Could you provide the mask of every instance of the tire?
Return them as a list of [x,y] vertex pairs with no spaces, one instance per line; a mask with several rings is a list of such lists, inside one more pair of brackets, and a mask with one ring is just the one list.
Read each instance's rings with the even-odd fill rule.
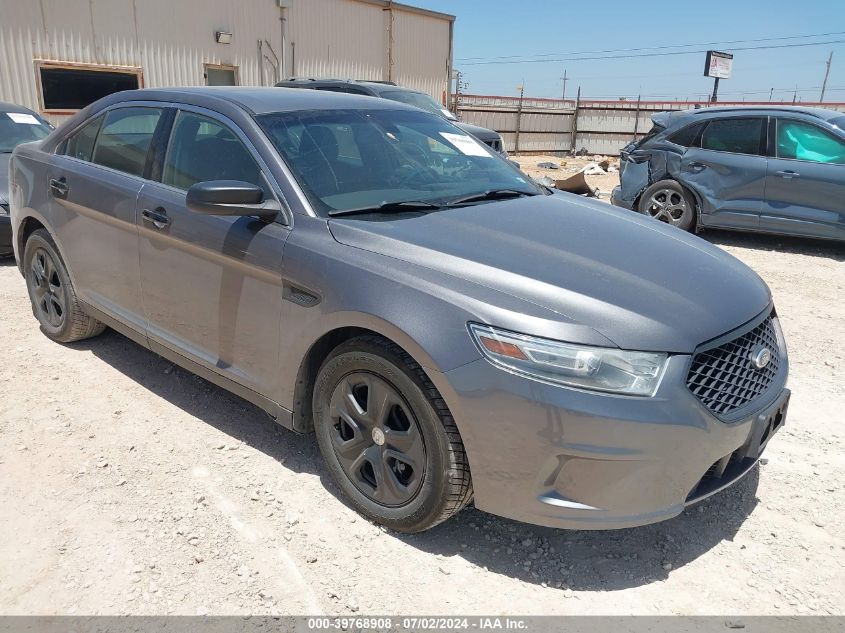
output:
[[41,331],[52,340],[63,343],[78,341],[98,335],[103,332],[106,326],[83,312],[77,298],[65,265],[51,236],[45,229],[38,229],[30,235],[25,245],[23,259],[23,268],[33,313],[39,322]]
[[399,532],[414,533],[428,529],[444,521],[465,507],[472,498],[472,486],[468,462],[458,429],[444,401],[419,364],[398,346],[381,337],[368,335],[352,339],[335,348],[320,368],[313,393],[314,424],[317,441],[333,480],[343,491],[355,510],[376,522]]
[[640,197],[638,204],[638,211],[643,214],[672,225],[686,231],[692,230],[695,224],[696,210],[695,200],[691,193],[676,181],[667,179],[656,182],[647,188]]

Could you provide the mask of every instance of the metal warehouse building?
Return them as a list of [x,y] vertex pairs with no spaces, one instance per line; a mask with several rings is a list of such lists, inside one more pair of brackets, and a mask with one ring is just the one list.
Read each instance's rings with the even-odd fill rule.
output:
[[454,17],[386,0],[0,0],[0,100],[24,105],[56,121],[111,91],[140,87],[215,85],[272,85],[281,78],[293,76],[348,78],[390,81],[426,92],[441,101],[448,92]]

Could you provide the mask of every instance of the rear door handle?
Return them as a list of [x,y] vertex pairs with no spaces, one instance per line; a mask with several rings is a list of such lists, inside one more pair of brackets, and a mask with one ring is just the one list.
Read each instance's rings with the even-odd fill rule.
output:
[[775,174],[785,179],[800,178],[800,174],[796,172],[789,170],[784,171],[777,171]]
[[58,179],[50,179],[49,184],[50,192],[55,198],[66,199],[69,189],[66,181],[66,177],[63,176]]
[[144,219],[150,222],[158,229],[163,229],[170,225],[170,219],[163,208],[160,207],[153,211],[147,209],[143,209],[141,214]]

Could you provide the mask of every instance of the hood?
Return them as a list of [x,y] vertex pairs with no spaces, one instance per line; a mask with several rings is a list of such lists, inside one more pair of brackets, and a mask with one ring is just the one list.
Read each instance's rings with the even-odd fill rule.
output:
[[0,202],[7,203],[10,201],[8,187],[9,182],[8,177],[9,176],[8,172],[11,155],[10,153],[0,153]]
[[767,286],[752,270],[720,249],[699,238],[637,214],[568,194],[522,198],[387,219],[379,215],[379,221],[356,218],[332,219],[328,226],[339,243],[389,256],[452,275],[514,296],[561,314],[561,320],[591,327],[623,349],[689,353],[698,345],[742,325],[766,309],[771,300]]
[[489,141],[494,141],[499,139],[500,135],[496,132],[487,128],[461,122],[455,122],[455,125],[476,138],[484,142]]

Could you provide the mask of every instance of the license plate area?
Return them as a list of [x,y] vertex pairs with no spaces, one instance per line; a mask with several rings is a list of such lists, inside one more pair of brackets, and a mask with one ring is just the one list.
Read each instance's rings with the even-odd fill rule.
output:
[[784,391],[775,403],[755,417],[748,439],[739,452],[744,457],[754,459],[758,458],[771,438],[785,423],[791,392],[785,388]]

